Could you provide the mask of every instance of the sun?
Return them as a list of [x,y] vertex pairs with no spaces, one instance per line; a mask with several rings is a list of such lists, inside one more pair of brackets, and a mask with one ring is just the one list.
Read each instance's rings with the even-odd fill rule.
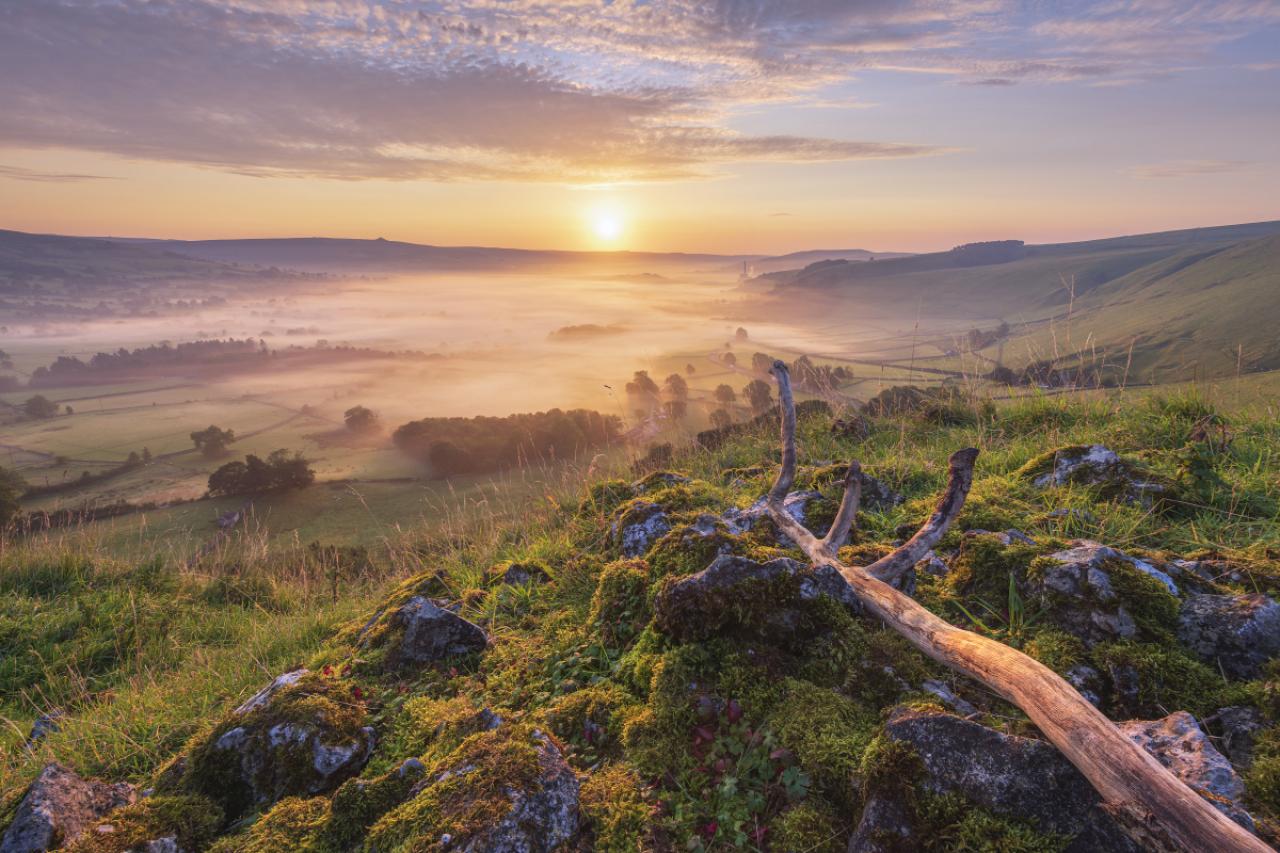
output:
[[621,237],[623,230],[623,225],[621,221],[618,217],[611,215],[600,215],[595,218],[593,225],[596,236],[600,239],[606,241],[614,241]]

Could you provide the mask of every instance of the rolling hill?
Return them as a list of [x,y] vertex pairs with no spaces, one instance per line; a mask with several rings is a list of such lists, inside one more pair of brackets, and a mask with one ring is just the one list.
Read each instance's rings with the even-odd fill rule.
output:
[[1280,367],[1280,351],[1274,331],[1280,319],[1280,221],[1139,235],[1074,243],[1027,245],[1014,240],[964,245],[950,251],[860,263],[824,261],[800,269],[763,276],[755,283],[769,282],[775,302],[806,307],[821,304],[827,317],[856,316],[872,311],[902,316],[914,311],[937,328],[983,327],[1005,321],[1013,327],[1013,338],[983,354],[1016,368],[1047,360],[1066,366],[1084,359],[1128,363],[1128,375],[1148,381],[1171,381]]

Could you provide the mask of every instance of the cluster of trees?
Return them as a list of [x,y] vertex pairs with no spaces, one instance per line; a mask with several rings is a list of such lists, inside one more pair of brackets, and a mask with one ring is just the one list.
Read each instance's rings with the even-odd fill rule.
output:
[[976,328],[970,330],[967,336],[968,349],[972,352],[977,352],[1009,336],[1010,328],[1007,322],[1002,321],[997,327],[987,330]]
[[83,384],[103,376],[166,367],[207,368],[231,365],[253,368],[274,363],[280,359],[320,361],[329,362],[340,359],[373,359],[396,358],[431,359],[443,357],[419,352],[395,352],[343,345],[332,345],[327,341],[317,341],[313,347],[292,346],[282,349],[270,350],[262,339],[246,338],[242,340],[230,338],[201,340],[176,345],[166,342],[132,350],[123,348],[111,353],[98,353],[86,361],[76,357],[60,356],[50,365],[36,368],[28,384],[32,388]]
[[269,454],[265,460],[255,455],[247,455],[243,461],[235,461],[224,464],[211,474],[208,481],[208,490],[211,495],[250,495],[285,489],[306,487],[314,482],[315,474],[308,461],[301,453],[278,449]]
[[516,414],[504,417],[442,418],[427,418],[402,425],[393,432],[393,442],[402,450],[429,463],[437,476],[499,471],[542,459],[568,459],[588,450],[611,445],[619,440],[622,426],[620,418],[585,409],[564,410],[553,409],[546,412]]
[[851,372],[845,366],[815,365],[806,354],[795,360],[790,366],[792,380],[797,388],[817,393],[823,393],[832,391],[852,378]]
[[221,428],[211,424],[208,428],[190,433],[190,437],[196,449],[200,451],[206,458],[214,459],[227,455],[229,446],[236,441],[234,430]]
[[36,368],[29,383],[30,387],[55,386],[79,379],[90,373],[127,371],[159,366],[190,364],[204,364],[229,358],[258,357],[266,354],[265,344],[250,338],[243,339],[204,340],[174,345],[167,342],[133,350],[122,348],[112,353],[97,353],[86,362],[76,357],[60,356],[48,366]]
[[[674,373],[667,376],[660,387],[649,375],[647,370],[637,370],[633,375],[633,379],[626,384],[625,389],[632,402],[637,419],[643,419],[652,414],[655,409],[661,408],[666,417],[675,420],[682,420],[687,416],[688,408],[689,389],[686,380],[678,374]],[[686,373],[693,366],[687,365]]]

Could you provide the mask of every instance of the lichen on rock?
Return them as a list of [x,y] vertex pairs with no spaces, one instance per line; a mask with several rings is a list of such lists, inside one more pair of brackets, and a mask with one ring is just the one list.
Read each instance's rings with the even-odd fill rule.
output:
[[329,791],[361,770],[372,752],[375,737],[373,729],[366,725],[365,705],[353,696],[349,684],[302,670],[289,673],[231,713],[192,743],[186,757],[185,772],[165,786],[205,796],[221,805],[229,820],[288,796],[313,795]]
[[86,779],[60,764],[47,764],[24,795],[9,826],[0,840],[0,853],[36,853],[62,846],[78,839],[101,817],[133,802],[136,796],[133,786],[126,783],[109,783],[93,779]]

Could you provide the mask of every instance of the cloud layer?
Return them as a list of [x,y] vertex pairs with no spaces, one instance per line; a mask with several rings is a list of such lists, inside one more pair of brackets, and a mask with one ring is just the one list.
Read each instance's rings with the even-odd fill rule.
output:
[[85,149],[133,158],[194,164],[248,174],[400,179],[599,182],[688,179],[714,175],[733,162],[808,162],[925,156],[946,150],[947,140],[854,140],[798,135],[749,134],[731,130],[731,118],[745,107],[815,98],[820,90],[874,70],[912,71],[975,85],[1007,86],[1022,82],[1121,81],[1169,73],[1280,15],[1270,0],[1209,2],[1146,0],[1085,4],[1069,17],[1043,19],[1015,0],[707,0],[703,2],[620,0],[604,5],[584,0],[438,0],[434,2],[339,0],[6,0],[0,26],[0,147]]

